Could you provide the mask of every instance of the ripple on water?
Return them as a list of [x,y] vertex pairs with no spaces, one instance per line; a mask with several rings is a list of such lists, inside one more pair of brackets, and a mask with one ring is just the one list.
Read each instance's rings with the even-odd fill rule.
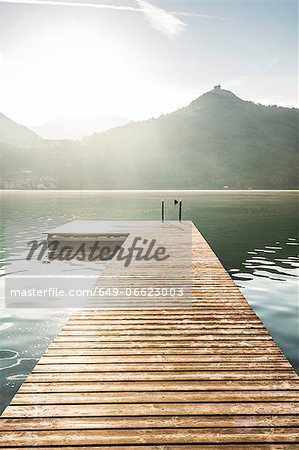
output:
[[12,359],[19,356],[19,353],[16,351],[4,349],[1,349],[0,352],[0,357],[1,361],[3,359],[9,360],[7,359]]
[[20,360],[19,356],[20,356],[18,352],[13,350],[1,350],[0,353],[0,370],[11,368],[19,364]]
[[8,329],[12,327],[13,325],[13,323],[11,322],[5,322],[1,324],[0,325],[0,332]]
[[[15,374],[17,375],[12,375],[7,377],[7,380],[10,381],[23,381],[27,378],[28,374]],[[15,386],[11,384],[11,387],[15,387]]]
[[266,265],[275,265],[275,263],[266,259],[261,259],[261,258],[259,259],[256,258],[252,259],[246,260],[247,263],[257,264]]
[[[243,290],[248,301],[265,324],[270,332],[274,337],[276,342],[294,365],[298,367],[298,356],[297,351],[299,343],[298,332],[298,273],[299,259],[296,245],[288,245],[297,242],[293,242],[287,242],[278,246],[280,242],[276,241],[276,246],[269,244],[264,248],[260,248],[248,251],[245,261],[241,264],[241,268],[239,272],[234,269],[230,271],[232,277],[236,282],[239,288]],[[273,252],[265,251],[266,247],[275,247]],[[281,327],[276,327],[278,322]]]

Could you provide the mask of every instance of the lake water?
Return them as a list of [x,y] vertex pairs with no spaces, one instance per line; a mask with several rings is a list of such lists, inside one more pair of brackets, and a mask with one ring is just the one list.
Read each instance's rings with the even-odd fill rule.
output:
[[[166,219],[175,219],[178,214],[172,203],[175,198],[183,200],[183,219],[192,220],[202,233],[243,292],[249,302],[299,374],[298,282],[299,251],[298,238],[298,192],[234,191],[212,191],[150,192],[132,191],[128,192],[44,191],[1,191],[0,255],[1,261],[1,292],[3,302],[5,273],[9,273],[10,262],[27,248],[27,242],[36,238],[40,239],[43,231],[75,219],[128,220],[142,219],[160,220],[160,202],[163,197],[166,201]],[[53,336],[57,333],[67,318],[67,310],[25,310],[1,309],[0,314],[0,411],[5,407],[34,366]]]

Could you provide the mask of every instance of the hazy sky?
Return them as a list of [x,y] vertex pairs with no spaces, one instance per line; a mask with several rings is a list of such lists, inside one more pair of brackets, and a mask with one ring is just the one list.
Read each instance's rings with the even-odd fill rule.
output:
[[297,1],[248,1],[152,0],[148,2],[141,0],[92,0],[88,1],[64,0],[0,0],[0,111],[17,121],[29,125],[37,125],[55,117],[116,115],[131,119],[141,119],[166,113],[185,105],[218,83],[243,98],[263,103],[290,106],[297,106]]

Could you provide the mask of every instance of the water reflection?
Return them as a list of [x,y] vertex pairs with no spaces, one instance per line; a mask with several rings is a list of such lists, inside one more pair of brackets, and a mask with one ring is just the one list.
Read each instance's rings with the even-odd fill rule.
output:
[[[230,269],[229,271],[238,286],[243,292],[247,299],[261,319],[265,324],[277,343],[282,349],[294,367],[298,370],[298,357],[299,339],[298,316],[298,292],[299,258],[298,253],[299,245],[295,237],[290,237],[286,242],[280,242],[280,246],[276,245],[267,245],[263,248],[256,248],[246,253],[250,256],[242,264],[241,269]],[[292,243],[291,247],[288,245]]]
[[0,331],[1,342],[0,359],[0,411],[8,404],[13,396],[27,376],[32,370],[41,355],[48,346],[51,340],[64,324],[67,318],[67,313],[60,311],[44,311],[29,309],[27,311],[23,310],[5,310],[5,314],[2,314],[0,318],[1,325],[5,325],[9,324],[9,327],[3,327]]
[[[298,273],[297,269],[299,268],[298,243],[295,238],[287,238],[293,241],[292,244],[294,247],[290,249],[287,245],[289,245],[289,241],[279,247],[266,245],[263,249],[255,249],[246,253],[251,256],[242,263],[242,268],[238,269],[230,269],[229,271],[235,280],[246,279],[254,279],[254,277],[263,277],[278,281],[286,282],[289,277],[298,277]],[[248,274],[251,276],[243,277]],[[263,253],[263,257],[259,255]]]

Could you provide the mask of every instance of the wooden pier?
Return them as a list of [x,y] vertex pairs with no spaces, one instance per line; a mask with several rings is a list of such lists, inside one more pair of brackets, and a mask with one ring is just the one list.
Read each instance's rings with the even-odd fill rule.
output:
[[[198,230],[193,225],[192,236],[192,307],[168,307],[164,301],[153,308],[146,302],[141,308],[136,300],[120,299],[118,304],[110,309],[108,303],[97,309],[83,309],[72,314],[66,324],[54,340],[4,412],[0,420],[0,448],[27,450],[33,448],[59,450],[83,449],[180,450],[194,449],[225,450],[243,449],[258,450],[266,449],[277,450],[299,448],[299,378],[233,281]],[[129,282],[131,287],[153,286],[158,281],[160,285],[170,286],[177,283],[178,275],[176,266],[163,273],[141,271],[141,265]],[[100,282],[108,284],[112,278],[122,286],[128,283],[119,264],[112,262]],[[173,233],[172,241],[178,246],[179,229],[168,227],[166,222],[163,233]],[[127,307],[122,307],[122,300]]]

